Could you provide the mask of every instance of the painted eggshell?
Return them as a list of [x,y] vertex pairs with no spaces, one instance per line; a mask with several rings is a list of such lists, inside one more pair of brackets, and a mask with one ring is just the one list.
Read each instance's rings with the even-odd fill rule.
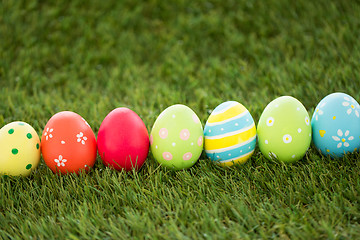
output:
[[178,104],[169,107],[162,112],[156,120],[152,129],[150,138],[151,150],[155,159],[164,166],[174,170],[179,170],[188,168],[194,165],[200,157],[203,147],[203,131],[201,123],[197,115],[188,107],[184,105]]
[[282,96],[269,103],[264,110],[259,120],[257,129],[259,148],[266,158],[271,159],[275,158],[284,162],[293,162],[303,158],[309,148],[311,141],[311,128],[309,115],[302,103],[290,96]]
[[224,166],[231,166],[240,163],[245,163],[250,158],[254,151],[256,143],[256,129],[254,121],[248,110],[241,104],[235,101],[227,101],[216,107],[210,115],[205,125],[204,131],[205,141],[205,151],[209,159],[214,163]]
[[31,171],[37,167],[40,161],[40,140],[38,135],[34,129],[28,124],[24,122],[13,122],[6,125],[0,129],[0,174],[4,174],[14,176],[26,176],[30,175]]
[[329,155],[333,157],[340,157],[346,153],[356,151],[360,148],[360,107],[357,101],[349,95],[342,93],[334,93],[323,98],[317,106],[313,115],[311,122],[313,133],[313,140],[316,147],[318,149],[325,155]]
[[106,116],[101,125],[98,134],[98,150],[104,164],[118,170],[124,170],[129,171],[133,169],[137,170],[143,165],[147,157],[149,149],[149,136],[145,125],[141,118],[136,113],[129,109],[123,107],[121,108],[117,108],[112,111]]
[[42,145],[41,149],[45,163],[54,172],[61,172],[62,174],[73,173],[78,173],[83,170],[88,171],[95,164],[97,152],[96,143],[96,138],[89,124],[79,115],[73,112],[68,111],[64,111],[56,114],[50,118],[44,129],[41,140]]

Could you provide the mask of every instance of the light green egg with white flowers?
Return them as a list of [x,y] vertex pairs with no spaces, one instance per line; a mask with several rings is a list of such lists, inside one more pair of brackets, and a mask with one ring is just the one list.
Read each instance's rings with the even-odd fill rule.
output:
[[303,158],[307,151],[310,145],[312,137],[311,136],[311,127],[309,115],[302,103],[295,98],[288,96],[283,96],[274,100],[267,105],[260,117],[257,130],[259,148],[267,159],[277,159],[284,162],[294,162]]

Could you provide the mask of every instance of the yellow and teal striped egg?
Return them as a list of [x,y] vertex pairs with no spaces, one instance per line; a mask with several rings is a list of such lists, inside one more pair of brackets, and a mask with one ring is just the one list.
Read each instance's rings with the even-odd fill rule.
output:
[[207,157],[214,163],[223,166],[231,166],[235,164],[244,163],[250,158],[254,151],[256,143],[256,129],[254,121],[249,111],[241,104],[235,101],[227,101],[216,107],[210,115],[205,125],[204,131],[205,141],[205,150]]

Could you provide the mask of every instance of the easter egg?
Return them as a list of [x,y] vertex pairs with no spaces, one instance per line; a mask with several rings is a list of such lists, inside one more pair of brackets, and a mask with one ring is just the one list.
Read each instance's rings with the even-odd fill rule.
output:
[[197,115],[188,107],[184,105],[178,104],[166,108],[158,117],[155,122],[151,131],[150,139],[151,149],[153,155],[157,162],[168,168],[175,170],[179,170],[189,168],[195,164],[201,155],[203,147],[203,131],[201,123]]
[[313,140],[316,147],[319,151],[325,155],[329,155],[332,157],[340,157],[349,152],[357,151],[360,147],[360,107],[357,101],[350,96],[344,93],[332,93],[321,100],[315,109],[311,122],[313,133]]
[[73,112],[67,111],[63,111],[52,116],[44,128],[41,140],[42,145],[41,149],[44,161],[49,168],[55,173],[60,172],[61,174],[74,173],[78,173],[81,171],[89,171],[90,169],[95,163],[97,152],[95,136],[89,124],[79,115]]
[[98,150],[104,164],[117,170],[124,170],[129,171],[133,169],[137,170],[143,165],[147,157],[149,149],[149,138],[146,126],[140,117],[133,111],[127,108],[121,107],[123,108],[116,108],[107,115],[101,124],[98,134]]
[[277,159],[284,162],[293,162],[302,159],[309,147],[311,142],[311,128],[309,115],[302,103],[296,99],[290,96],[283,96],[274,100],[267,105],[260,117],[257,129],[259,148],[266,158],[271,159]]
[[4,174],[14,176],[26,176],[30,175],[31,171],[35,169],[38,165],[40,161],[40,140],[38,135],[34,129],[28,124],[24,122],[13,122],[6,125],[0,129],[0,174]]
[[250,158],[254,151],[256,143],[256,129],[254,121],[248,110],[241,104],[235,101],[227,101],[216,107],[210,115],[205,125],[204,131],[205,143],[205,151],[209,159],[214,163],[223,166],[231,166],[235,164],[244,163]]

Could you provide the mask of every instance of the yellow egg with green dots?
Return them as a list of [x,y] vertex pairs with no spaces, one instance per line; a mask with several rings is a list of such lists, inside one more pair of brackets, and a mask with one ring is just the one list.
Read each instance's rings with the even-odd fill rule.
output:
[[38,135],[32,126],[24,122],[16,121],[18,122],[13,122],[6,125],[0,129],[0,174],[15,176],[29,176],[32,170],[36,168],[40,161],[40,140]]

